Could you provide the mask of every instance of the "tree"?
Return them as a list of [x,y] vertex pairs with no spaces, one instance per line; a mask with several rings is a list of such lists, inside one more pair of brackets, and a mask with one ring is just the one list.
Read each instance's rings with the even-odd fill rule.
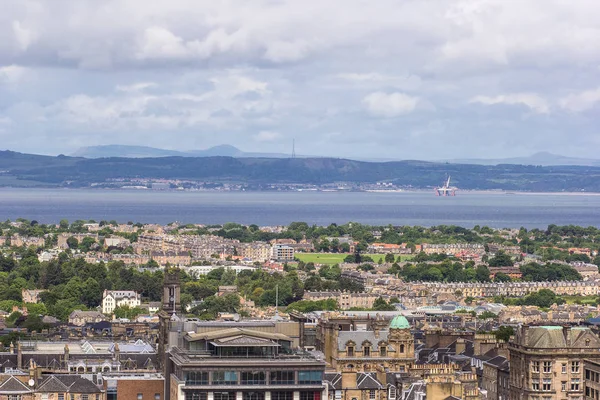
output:
[[498,282],[496,283],[503,282],[511,282],[511,278],[507,274],[500,272],[495,273],[494,282]]
[[490,273],[489,269],[485,266],[484,265],[480,265],[476,268],[475,273],[477,282],[489,282],[490,280]]
[[70,250],[71,249],[77,249],[79,245],[79,243],[77,239],[74,237],[72,236],[68,238],[66,242]]
[[389,253],[385,255],[385,262],[388,263],[394,263],[395,259],[395,258],[394,254],[390,253]]
[[102,299],[102,295],[103,291],[100,285],[95,279],[90,277],[84,282],[83,287],[81,298],[82,301],[87,307],[92,308],[100,304]]
[[492,312],[486,310],[480,314],[479,314],[478,318],[483,320],[486,319],[495,319],[499,316],[498,315]]
[[488,262],[489,266],[493,267],[512,266],[514,265],[514,261],[513,263],[511,256],[502,251],[501,250],[496,253],[494,257],[490,258]]
[[511,326],[501,325],[498,329],[498,330],[494,332],[495,335],[498,340],[502,340],[506,342],[508,342],[511,336],[515,334],[513,327]]
[[144,313],[143,309],[139,307],[133,307],[131,308],[127,306],[119,306],[114,309],[113,313],[115,317],[119,319],[123,318],[131,320],[133,320],[139,315]]
[[373,310],[380,311],[393,311],[397,309],[392,305],[388,304],[381,296],[374,301],[373,306]]
[[475,299],[471,296],[467,296],[465,299],[465,303],[468,304],[472,304],[474,300]]
[[61,219],[59,223],[59,228],[62,230],[67,230],[69,227],[69,221],[66,219]]

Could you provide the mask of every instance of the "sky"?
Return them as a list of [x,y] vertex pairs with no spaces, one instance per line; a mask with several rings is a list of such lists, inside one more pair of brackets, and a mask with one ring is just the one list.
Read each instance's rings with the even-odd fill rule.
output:
[[211,0],[0,0],[0,148],[42,154],[69,154],[84,146],[115,144],[148,146],[185,151],[229,143],[245,151],[291,153],[294,138],[297,154],[357,158],[418,159],[493,158],[526,156],[542,150],[569,156],[596,158],[600,142],[600,0],[579,0]]

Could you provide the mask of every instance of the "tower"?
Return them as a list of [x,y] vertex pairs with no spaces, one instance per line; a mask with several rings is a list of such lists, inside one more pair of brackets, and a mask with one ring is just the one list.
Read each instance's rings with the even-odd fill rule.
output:
[[170,334],[173,329],[173,324],[180,320],[177,314],[181,314],[180,292],[181,293],[179,269],[174,268],[170,269],[166,269],[164,277],[163,288],[162,309],[158,312],[159,322],[158,355],[159,366],[165,378],[165,398],[169,399],[171,364],[169,359],[170,339]]
[[295,139],[293,139],[292,146],[292,153],[291,158],[296,158],[295,145]]
[[165,271],[163,287],[162,310],[172,316],[173,314],[177,315],[181,313],[180,295],[181,293],[180,282],[179,269],[172,269]]

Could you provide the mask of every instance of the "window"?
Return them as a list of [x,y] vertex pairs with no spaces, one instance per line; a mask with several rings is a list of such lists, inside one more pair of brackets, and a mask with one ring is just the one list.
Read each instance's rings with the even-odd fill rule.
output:
[[[293,400],[293,392],[291,391],[280,391],[276,392],[271,392],[271,400]],[[336,393],[337,395],[337,390]]]
[[21,395],[17,394],[12,394],[14,395],[9,394],[8,396],[8,400],[22,400],[22,399]]
[[376,391],[372,389],[369,392],[369,400],[375,400],[376,398]]
[[380,356],[382,357],[386,357],[387,355],[387,347],[385,346],[381,346],[380,349]]
[[213,385],[233,385],[237,384],[237,371],[214,371],[212,381],[213,379]]
[[402,344],[400,346],[400,353],[404,353],[405,351],[405,346],[406,345]]
[[252,385],[266,384],[265,372],[263,371],[245,371],[241,373],[241,384]]
[[545,391],[550,391],[551,389],[552,384],[552,380],[549,378],[544,378],[542,382],[542,390]]
[[156,400],[161,400],[161,396],[160,393],[155,393],[154,398]]
[[533,361],[531,364],[531,371],[535,373],[539,373],[540,371],[539,366],[539,361]]
[[396,399],[396,391],[397,393],[396,387],[390,385],[388,393],[388,399],[390,400],[392,400]]
[[571,372],[574,373],[579,373],[580,369],[580,362],[578,361],[572,361],[571,364]]
[[363,345],[363,356],[368,357],[370,357],[371,353],[370,352],[371,348],[370,347],[365,345],[364,347]]
[[207,400],[207,394],[206,392],[186,391],[185,396],[185,400]]
[[143,400],[143,395],[142,393],[138,393],[137,396],[137,400]]
[[322,371],[299,371],[298,374],[298,384],[320,384],[322,383],[323,373]]
[[540,383],[539,379],[532,379],[532,390],[537,391],[541,390],[540,389]]
[[354,357],[354,346],[348,346],[347,349],[347,356],[350,357]]
[[571,386],[570,390],[573,391],[578,391],[579,389],[580,383],[580,379],[578,378],[572,378],[571,381]]
[[585,379],[588,380],[590,379],[591,375],[591,371],[587,369],[585,369]]
[[562,381],[561,384],[561,391],[567,391],[567,383],[566,381]]
[[58,394],[58,400],[65,400],[64,394]]
[[321,392],[319,391],[301,391],[300,394],[300,400],[321,400]]
[[550,361],[544,361],[543,364],[543,372],[546,373],[550,373],[552,369],[552,362]]
[[213,392],[213,396],[214,400],[236,400],[236,392]]
[[209,380],[209,376],[208,372],[194,371],[190,371],[185,373],[185,381],[187,385],[207,385]]
[[270,384],[295,384],[295,372],[293,371],[272,371],[270,374]]
[[264,400],[265,398],[265,392],[261,392],[263,391],[259,392],[243,392],[242,400]]
[[566,363],[562,363],[562,373],[565,374],[567,373],[567,365]]

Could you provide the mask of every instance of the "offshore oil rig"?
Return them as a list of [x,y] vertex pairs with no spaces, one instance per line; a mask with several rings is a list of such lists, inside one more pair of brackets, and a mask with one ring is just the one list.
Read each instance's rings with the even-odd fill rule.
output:
[[434,188],[436,195],[437,196],[455,196],[458,189],[455,187],[451,187],[450,184],[450,177],[449,175],[446,181],[443,186]]

